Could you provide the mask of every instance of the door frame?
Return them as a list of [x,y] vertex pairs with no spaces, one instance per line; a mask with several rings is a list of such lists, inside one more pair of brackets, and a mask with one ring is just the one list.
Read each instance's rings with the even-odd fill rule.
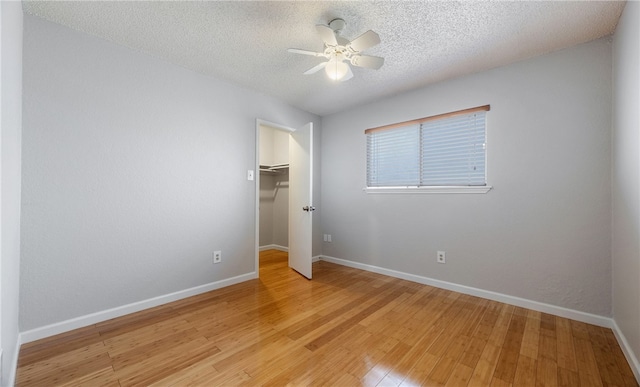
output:
[[256,133],[255,154],[255,174],[254,172],[255,180],[255,278],[259,278],[259,237],[260,219],[259,215],[260,197],[260,170],[259,172],[260,164],[260,126],[262,125],[267,126],[290,133],[295,132],[296,129],[283,125],[260,119],[256,119],[256,125],[255,129]]

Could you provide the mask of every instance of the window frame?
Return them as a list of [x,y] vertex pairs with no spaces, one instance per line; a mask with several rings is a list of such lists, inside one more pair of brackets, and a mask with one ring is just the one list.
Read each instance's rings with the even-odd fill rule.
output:
[[[364,193],[385,194],[407,193],[411,194],[418,193],[441,194],[457,194],[461,193],[466,194],[483,194],[494,188],[488,184],[487,155],[488,149],[485,142],[484,156],[485,158],[485,185],[450,185],[428,186],[368,186],[367,168],[369,148],[367,144],[367,159],[365,159],[365,188],[363,188]],[[485,112],[490,111],[490,104],[476,107],[450,112],[408,121],[372,128],[365,130],[365,136],[373,132],[383,131],[415,125],[421,125],[425,122],[445,119],[453,116],[471,114],[477,112]],[[487,135],[485,126],[485,140]]]

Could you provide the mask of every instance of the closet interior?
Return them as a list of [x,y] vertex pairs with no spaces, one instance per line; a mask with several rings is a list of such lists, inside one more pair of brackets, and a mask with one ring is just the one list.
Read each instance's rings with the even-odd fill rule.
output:
[[289,132],[284,130],[264,125],[260,125],[259,161],[260,167],[259,238],[259,245],[261,249],[273,249],[288,250],[289,174]]

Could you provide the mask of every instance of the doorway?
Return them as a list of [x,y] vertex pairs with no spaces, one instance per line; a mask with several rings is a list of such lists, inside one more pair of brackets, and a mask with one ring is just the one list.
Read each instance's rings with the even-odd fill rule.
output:
[[256,233],[255,250],[256,258],[255,265],[258,277],[260,268],[260,250],[273,250],[286,251],[288,258],[288,266],[308,279],[312,278],[312,237],[312,216],[315,209],[312,202],[313,161],[312,156],[313,144],[312,140],[313,126],[310,122],[300,128],[295,129],[261,120],[256,121],[256,166],[258,170],[256,185]]
[[258,183],[259,189],[259,251],[270,250],[288,251],[289,243],[288,227],[289,221],[289,135],[291,131],[261,123],[259,127],[259,179]]

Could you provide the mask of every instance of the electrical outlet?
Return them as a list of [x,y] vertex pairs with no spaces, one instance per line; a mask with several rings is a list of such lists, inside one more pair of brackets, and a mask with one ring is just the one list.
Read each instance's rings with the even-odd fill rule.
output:
[[331,243],[332,241],[332,237],[329,233],[327,236],[327,242]]
[[323,236],[323,241],[326,242],[328,241],[328,236],[329,235],[325,234]]
[[446,255],[445,251],[437,251],[437,263],[440,263],[445,264],[446,262]]
[[216,264],[221,262],[221,251],[214,251],[213,256],[213,263]]

